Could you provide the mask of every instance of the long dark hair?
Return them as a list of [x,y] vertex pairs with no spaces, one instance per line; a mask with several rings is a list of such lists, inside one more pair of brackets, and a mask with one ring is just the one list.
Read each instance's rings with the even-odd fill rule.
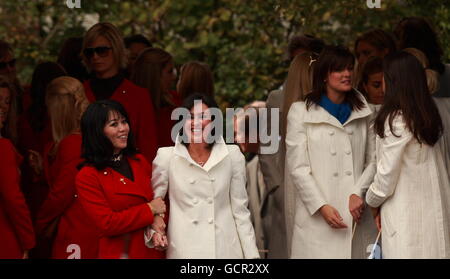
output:
[[441,59],[443,51],[439,43],[437,35],[430,23],[423,18],[417,17],[408,17],[401,20],[397,25],[394,32],[398,40],[398,45],[400,50],[406,48],[416,48],[424,52],[428,59],[430,64],[430,68],[442,74],[445,70],[445,66]]
[[31,84],[30,92],[31,100],[32,100],[31,105],[29,109],[29,121],[32,128],[34,132],[40,132],[44,130],[46,123],[45,121],[47,116],[47,107],[45,102],[46,94],[46,89],[49,83],[56,78],[66,75],[66,72],[62,66],[56,63],[52,62],[43,62],[36,67],[33,73]]
[[385,120],[389,121],[389,126],[392,133],[393,133],[392,123],[394,118],[401,113],[406,124],[407,129],[412,133],[419,143],[424,143],[432,146],[437,142],[443,131],[442,121],[437,108],[429,92],[425,73],[423,67],[417,59],[412,55],[404,51],[400,51],[386,56],[383,62],[383,68],[385,87],[385,94],[384,103],[375,121],[375,131],[382,139],[385,136],[384,131]]
[[122,150],[122,154],[129,157],[134,158],[134,155],[138,152],[136,148],[133,134],[131,128],[131,124],[127,113],[123,106],[118,102],[111,100],[103,100],[90,104],[84,113],[81,120],[82,144],[82,152],[81,156],[84,160],[84,162],[80,164],[79,168],[85,165],[93,165],[96,169],[101,170],[111,165],[111,159],[113,156],[114,149],[112,143],[104,134],[104,128],[109,118],[110,112],[116,112],[123,116],[130,126],[126,148]]
[[[326,46],[319,56],[314,68],[313,75],[313,87],[312,92],[305,97],[306,105],[308,110],[313,104],[318,105],[322,95],[327,94],[325,80],[328,79],[328,75],[332,72],[342,71],[346,69],[353,69],[355,59],[351,52],[347,48],[340,46]],[[358,96],[356,91],[353,89],[346,93],[345,100],[350,106],[352,110],[358,110],[364,107],[364,103]]]

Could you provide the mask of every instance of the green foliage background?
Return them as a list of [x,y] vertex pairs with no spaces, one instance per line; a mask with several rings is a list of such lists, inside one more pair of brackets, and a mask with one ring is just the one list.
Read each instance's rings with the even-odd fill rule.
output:
[[214,72],[216,93],[222,107],[242,106],[250,101],[265,99],[269,91],[280,86],[286,76],[287,68],[285,52],[289,38],[296,34],[304,33],[313,34],[323,39],[328,43],[343,44],[353,48],[353,42],[358,35],[372,28],[382,28],[390,31],[403,16],[422,16],[433,22],[438,33],[445,52],[445,60],[450,61],[450,0],[381,0],[382,5],[381,9],[369,9],[366,4],[366,0],[329,0],[325,1],[311,0],[140,0],[130,1],[108,0],[81,0],[81,9],[69,9],[66,5],[66,0],[1,0],[0,5],[0,37],[13,45],[19,62],[18,67],[21,79],[24,83],[29,82],[33,69],[38,62],[46,60],[55,60],[60,47],[65,39],[72,36],[82,36],[87,28],[95,22],[85,23],[91,16],[101,21],[108,21],[119,27],[125,36],[130,34],[141,33],[150,38],[155,46],[161,47],[172,53],[178,66],[190,60],[199,60],[208,63]]

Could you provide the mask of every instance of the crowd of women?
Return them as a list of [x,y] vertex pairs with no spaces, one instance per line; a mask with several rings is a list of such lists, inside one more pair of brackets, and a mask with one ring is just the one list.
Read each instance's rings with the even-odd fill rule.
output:
[[[384,258],[450,258],[450,67],[442,62],[443,53],[436,34],[427,21],[421,18],[405,18],[395,27],[393,35],[380,29],[371,30],[356,39],[353,54],[345,47],[327,45],[320,39],[306,34],[292,38],[288,48],[290,63],[288,75],[282,87],[270,93],[266,101],[249,104],[235,120],[236,136],[246,139],[237,145],[224,143],[221,130],[211,130],[212,110],[219,108],[214,99],[213,73],[206,63],[194,61],[182,65],[177,78],[174,58],[163,49],[153,47],[145,37],[138,35],[123,39],[118,29],[110,23],[98,23],[91,27],[82,38],[70,38],[63,45],[56,62],[41,62],[34,71],[30,86],[22,86],[17,80],[13,47],[0,40],[0,258],[55,258],[59,259],[124,258],[367,258],[369,245],[378,242]],[[271,123],[272,113],[266,123],[249,124],[249,112],[259,113],[261,107],[279,108],[279,128],[267,126],[268,131],[280,134],[279,149],[270,155],[260,151],[266,143],[249,141],[249,135]],[[173,142],[172,129],[176,123],[171,117],[175,108],[186,108],[191,114]],[[208,133],[216,134],[214,143],[205,140]]]

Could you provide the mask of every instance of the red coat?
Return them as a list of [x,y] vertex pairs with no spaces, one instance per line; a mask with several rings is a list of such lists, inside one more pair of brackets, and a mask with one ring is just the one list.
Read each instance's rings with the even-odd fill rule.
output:
[[154,249],[146,248],[144,241],[144,229],[153,223],[153,215],[147,204],[153,199],[154,194],[151,185],[151,167],[143,156],[138,154],[136,160],[128,159],[134,176],[134,181],[132,181],[110,168],[100,171],[90,166],[86,166],[81,169],[76,178],[76,188],[82,204],[88,214],[100,230],[102,236],[99,243],[99,258],[119,258],[128,251],[128,258],[163,258],[164,254]]
[[[157,136],[158,132],[156,128],[156,121],[152,102],[149,94],[146,89],[139,87],[125,78],[121,84],[112,95],[111,99],[119,102],[123,105],[129,116],[131,124],[131,128],[136,139],[136,144],[140,151],[146,158],[150,162],[152,162],[156,154],[157,148]],[[84,84],[86,95],[90,102],[95,102],[95,96],[91,88],[90,81],[86,81]]]
[[[75,190],[75,178],[78,172],[77,166],[81,161],[81,145],[82,139],[80,134],[71,134],[64,138],[59,144],[57,154],[51,162],[47,152],[54,146],[50,144],[45,153],[44,160],[44,167],[47,180],[50,186],[50,190],[46,199],[39,211],[35,226],[37,234],[42,234],[45,229],[58,217],[60,217],[56,237],[53,243],[52,254],[52,258],[64,259],[71,258],[80,258],[84,259],[97,257],[98,251],[99,232],[82,207]],[[73,246],[75,251],[71,250]]]
[[24,251],[33,248],[35,244],[35,238],[29,210],[26,204],[23,194],[20,189],[20,175],[18,169],[21,158],[9,140],[0,137],[0,152],[1,156],[0,163],[0,259],[9,258],[22,258]]

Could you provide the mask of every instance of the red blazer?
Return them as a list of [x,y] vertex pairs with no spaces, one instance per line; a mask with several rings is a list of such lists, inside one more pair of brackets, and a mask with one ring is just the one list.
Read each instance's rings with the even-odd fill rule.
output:
[[86,166],[81,169],[76,178],[76,188],[82,204],[88,214],[100,230],[101,234],[101,238],[99,244],[99,258],[121,258],[124,253],[128,253],[128,258],[163,258],[164,254],[154,249],[146,248],[144,241],[144,229],[153,223],[153,215],[147,204],[153,199],[154,194],[151,185],[151,167],[143,156],[138,154],[136,160],[128,159],[134,176],[134,181],[130,180],[119,173],[109,168],[100,171],[90,166]]
[[42,234],[45,229],[58,217],[60,217],[56,237],[53,243],[52,254],[52,258],[64,259],[71,258],[96,258],[98,253],[99,232],[82,207],[75,190],[75,178],[78,172],[77,166],[81,161],[81,146],[82,138],[80,134],[71,134],[64,138],[59,144],[57,153],[53,161],[49,158],[48,153],[54,145],[49,145],[45,152],[44,161],[44,168],[46,177],[50,186],[50,190],[47,198],[39,210],[35,226],[37,234]]
[[[153,105],[149,94],[146,89],[139,87],[125,78],[122,83],[112,95],[111,99],[119,102],[123,105],[129,116],[131,124],[131,128],[136,139],[136,144],[140,151],[146,158],[150,162],[152,162],[156,154],[157,148],[157,133],[155,115]],[[95,102],[96,100],[90,85],[90,81],[85,81],[84,86],[86,95],[90,102]]]
[[20,175],[18,169],[21,158],[9,140],[0,137],[0,152],[1,156],[0,163],[0,259],[9,258],[22,258],[24,251],[33,248],[35,244],[35,238],[29,210],[27,206],[23,195],[20,189]]

